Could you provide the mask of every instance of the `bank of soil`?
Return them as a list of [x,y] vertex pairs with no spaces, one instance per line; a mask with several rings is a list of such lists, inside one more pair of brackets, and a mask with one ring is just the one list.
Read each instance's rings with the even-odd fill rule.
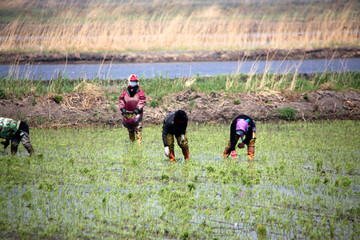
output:
[[[171,111],[182,109],[188,112],[191,123],[228,123],[239,114],[246,114],[258,121],[271,121],[286,120],[293,117],[278,111],[284,108],[290,108],[294,110],[296,120],[307,121],[329,119],[353,119],[360,120],[360,92],[355,90],[337,91],[327,90],[326,85],[324,89],[309,93],[303,94],[272,92],[226,94],[221,92],[199,93],[188,90],[184,92],[176,93],[163,97],[157,106],[149,104],[152,99],[148,97],[144,113],[144,124],[161,124],[165,116]],[[301,49],[284,50],[280,49],[268,49],[248,51],[207,51],[165,52],[105,53],[0,53],[0,64],[37,63],[88,63],[111,62],[116,63],[143,62],[209,61],[267,60],[298,59],[360,58],[360,47],[343,47],[341,48]],[[9,95],[7,99],[0,99],[0,116],[26,120],[30,126],[80,126],[89,124],[96,125],[121,125],[122,118],[117,103],[107,99],[101,89],[97,91],[79,91],[69,94],[61,94],[62,102],[53,95],[37,97],[30,95],[24,96],[20,99]],[[120,91],[114,94],[121,95]],[[159,100],[154,98],[154,102]]]
[[[296,121],[306,121],[330,119],[343,119],[360,120],[360,92],[355,90],[333,91],[324,89],[305,94],[283,93],[275,92],[226,94],[221,92],[199,93],[188,90],[163,97],[158,106],[152,108],[149,103],[152,99],[148,96],[144,112],[144,124],[161,124],[166,115],[171,111],[182,109],[187,112],[191,123],[228,123],[239,114],[247,114],[257,121],[273,121],[286,120],[291,116],[281,113],[278,109],[289,108],[294,110]],[[117,103],[108,100],[100,93],[77,92],[70,94],[63,94],[61,102],[56,101],[54,95],[43,96],[36,98],[32,95],[25,96],[21,99],[10,97],[6,99],[0,99],[0,116],[25,120],[32,126],[54,127],[61,126],[106,125],[121,126],[122,118]]]
[[29,64],[52,63],[62,64],[67,63],[135,63],[171,62],[185,62],[208,61],[232,61],[255,60],[267,60],[318,59],[349,58],[360,58],[360,47],[335,47],[333,48],[296,49],[268,49],[225,51],[170,51],[136,52],[114,53],[93,53],[71,52],[73,53],[35,52],[30,53],[22,52],[0,52],[0,64]]

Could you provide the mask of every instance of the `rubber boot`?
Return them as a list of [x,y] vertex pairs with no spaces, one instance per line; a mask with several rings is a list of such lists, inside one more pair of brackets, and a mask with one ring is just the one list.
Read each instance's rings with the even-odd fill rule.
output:
[[230,154],[230,152],[226,147],[222,155],[223,159],[229,158],[228,157]]
[[171,163],[172,162],[175,163],[176,161],[175,162],[175,157],[174,150],[172,150],[170,149],[169,159]]
[[142,140],[142,135],[140,131],[138,132],[136,132],[136,141],[138,142],[139,146],[141,146]]
[[255,147],[253,146],[248,146],[248,160],[254,160]]
[[26,147],[27,150],[30,156],[32,156],[34,154],[34,150],[33,150],[32,146],[28,146],[30,147]]
[[135,140],[135,132],[133,131],[129,131],[129,136],[130,142],[134,142]]
[[189,149],[187,148],[183,149],[182,150],[182,151],[184,158],[186,161],[190,161],[190,158]]
[[18,145],[15,145],[11,144],[11,155],[16,155],[18,149]]

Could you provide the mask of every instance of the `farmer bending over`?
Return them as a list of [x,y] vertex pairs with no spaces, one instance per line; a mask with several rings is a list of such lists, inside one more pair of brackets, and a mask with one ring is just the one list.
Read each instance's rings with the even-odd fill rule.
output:
[[123,92],[119,99],[120,109],[123,116],[123,125],[128,129],[130,141],[133,142],[135,141],[135,132],[136,134],[136,139],[140,146],[142,141],[142,137],[141,133],[142,127],[142,123],[143,109],[146,104],[146,98],[142,88],[139,87],[139,83],[138,79],[136,75],[130,75],[128,79],[128,86]]
[[11,141],[11,154],[14,155],[17,153],[18,146],[20,141],[21,141],[23,145],[27,150],[30,155],[31,156],[34,152],[33,148],[30,142],[29,129],[28,125],[24,122],[23,121],[0,117],[0,138],[2,138],[6,140],[0,143],[4,145],[4,151],[10,143],[10,139]]
[[187,114],[183,110],[179,110],[170,113],[167,115],[163,123],[163,127],[162,136],[165,149],[165,154],[171,162],[175,162],[174,145],[174,136],[175,136],[178,144],[181,149],[185,160],[190,161],[188,141],[187,138],[186,131],[188,120]]
[[248,154],[248,159],[253,161],[254,157],[255,148],[256,132],[256,127],[255,123],[251,118],[246,115],[238,115],[232,122],[230,129],[230,139],[227,144],[223,153],[223,158],[227,158],[231,153],[234,160],[237,156],[236,152],[235,147],[239,139],[242,141],[238,145],[239,148],[244,148],[247,144]]

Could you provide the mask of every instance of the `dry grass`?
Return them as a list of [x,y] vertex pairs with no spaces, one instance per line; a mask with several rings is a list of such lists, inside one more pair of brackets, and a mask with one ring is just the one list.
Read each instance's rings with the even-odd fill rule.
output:
[[118,3],[114,5],[112,1],[105,2],[98,0],[91,1],[86,4],[63,2],[59,0],[51,0],[44,3],[37,1],[18,0],[1,2],[0,7],[8,11],[19,9],[24,9],[14,17],[10,18],[9,22],[3,24],[0,30],[0,51],[77,51],[100,52],[128,51],[171,50],[218,50],[264,48],[302,48],[338,46],[359,46],[360,20],[359,5],[356,1],[336,2],[325,5],[308,4],[301,8],[295,5],[287,5],[288,11],[281,11],[281,7],[269,7],[257,8],[239,4],[236,8],[216,5],[203,5],[199,6],[153,1],[151,5],[136,5],[132,3]]

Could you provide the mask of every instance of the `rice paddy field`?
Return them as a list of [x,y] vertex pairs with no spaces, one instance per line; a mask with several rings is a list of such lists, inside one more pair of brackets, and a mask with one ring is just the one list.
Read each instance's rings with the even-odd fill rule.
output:
[[290,122],[268,123],[257,122],[257,141],[254,161],[247,161],[246,150],[237,150],[239,156],[236,161],[222,159],[222,153],[229,136],[229,125],[190,124],[188,131],[191,161],[187,163],[183,161],[180,148],[175,148],[177,163],[171,165],[164,155],[161,137],[161,126],[144,126],[143,131],[143,142],[141,146],[129,143],[127,130],[121,126],[99,127],[60,128],[56,129],[32,128],[30,133],[36,156],[28,157],[25,149],[21,145],[17,156],[11,158],[9,151],[0,151],[0,238],[15,239],[101,239],[314,239],[360,239],[360,182],[360,121],[320,121],[316,122]]

